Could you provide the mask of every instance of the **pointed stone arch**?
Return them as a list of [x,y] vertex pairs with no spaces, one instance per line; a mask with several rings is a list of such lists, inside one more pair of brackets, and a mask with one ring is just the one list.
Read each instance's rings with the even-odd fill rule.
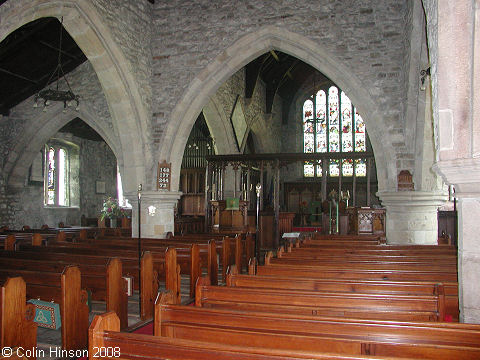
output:
[[8,183],[11,188],[21,188],[24,183],[25,177],[31,164],[44,144],[62,128],[62,127],[75,118],[78,117],[84,121],[96,131],[106,142],[117,158],[117,162],[121,164],[118,156],[119,151],[116,139],[112,137],[108,130],[99,126],[95,119],[95,112],[84,105],[78,112],[63,113],[63,104],[58,104],[49,106],[49,113],[44,113],[32,123],[28,131],[16,144],[13,150],[10,154],[5,165],[5,171],[10,174]]
[[[43,17],[64,17],[64,27],[82,50],[94,68],[106,98],[112,119],[114,130],[119,140],[117,145],[109,144],[126,173],[124,187],[127,192],[135,192],[138,183],[145,183],[145,163],[152,163],[152,153],[146,144],[148,113],[142,102],[134,77],[129,69],[127,61],[119,47],[115,42],[110,31],[89,1],[81,0],[59,4],[57,1],[47,0],[17,0],[14,7],[2,6],[0,13],[2,20],[2,25],[0,29],[0,42],[13,31],[27,23]],[[27,154],[18,165],[11,164],[8,183],[15,184],[24,169],[24,161],[28,158]],[[56,127],[56,123],[52,123],[52,129]]]
[[367,90],[362,86],[362,82],[338,59],[333,56],[320,44],[306,37],[275,26],[265,26],[257,31],[248,34],[238,39],[228,48],[219,55],[201,72],[194,78],[184,95],[173,111],[166,130],[163,135],[160,152],[160,158],[165,158],[172,162],[174,188],[178,187],[178,181],[183,151],[190,131],[199,113],[219,87],[231,76],[248,63],[262,54],[274,49],[287,53],[309,64],[327,76],[346,92],[356,105],[366,122],[376,161],[379,190],[386,189],[394,189],[396,185],[396,170],[395,153],[391,143],[386,142],[384,138],[387,130],[382,119],[382,113]]

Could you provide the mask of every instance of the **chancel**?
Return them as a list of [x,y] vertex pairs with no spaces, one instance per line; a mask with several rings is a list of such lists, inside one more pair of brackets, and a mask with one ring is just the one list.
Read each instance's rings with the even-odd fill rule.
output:
[[[188,358],[190,352],[199,358],[260,358],[388,357],[397,358],[480,358],[480,310],[478,216],[480,212],[480,140],[477,51],[477,3],[461,0],[270,1],[174,2],[165,0],[109,1],[0,0],[0,245],[1,319],[0,346],[30,349],[36,344],[75,351],[98,346],[120,346],[124,358]],[[50,315],[60,329],[38,328],[32,314],[53,300],[57,311]],[[143,338],[134,331],[147,333],[152,338]],[[407,331],[415,323],[417,333]],[[378,342],[367,335],[376,332]]]

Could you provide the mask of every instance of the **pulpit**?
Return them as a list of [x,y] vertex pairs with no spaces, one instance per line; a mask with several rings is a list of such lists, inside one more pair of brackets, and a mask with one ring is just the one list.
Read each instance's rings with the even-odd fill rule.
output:
[[212,221],[211,228],[212,231],[227,232],[248,232],[248,218],[247,214],[248,206],[248,201],[238,200],[238,206],[231,206],[227,200],[210,200],[211,217]]
[[349,207],[346,211],[348,215],[349,221],[349,233],[357,235],[365,234],[376,235],[381,235],[385,236],[385,219],[386,213],[385,209],[381,208],[376,208],[378,209],[367,207],[368,208]]

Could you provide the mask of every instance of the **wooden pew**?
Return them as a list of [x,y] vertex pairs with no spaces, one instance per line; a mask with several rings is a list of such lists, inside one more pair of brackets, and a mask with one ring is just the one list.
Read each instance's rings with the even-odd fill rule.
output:
[[[123,328],[128,326],[128,300],[126,292],[126,282],[124,278],[123,261],[117,258],[113,259],[103,256],[72,255],[68,253],[39,253],[26,251],[0,252],[0,261],[3,266],[8,266],[12,269],[36,269],[46,271],[58,271],[67,265],[72,264],[78,265],[82,273],[82,287],[91,291],[93,300],[106,301],[107,311],[116,311],[121,320]],[[145,320],[153,317],[153,308],[158,288],[158,276],[154,269],[152,255],[146,251],[142,256],[140,273],[142,277],[141,288],[141,319]],[[128,270],[138,278],[138,259],[135,259]]]
[[28,298],[39,298],[46,301],[53,301],[59,303],[60,307],[62,324],[61,329],[62,346],[64,349],[73,350],[85,348],[87,344],[88,315],[87,296],[86,291],[81,289],[81,273],[77,266],[66,266],[62,273],[19,270],[0,270],[0,280],[19,275],[23,278],[26,284],[26,293]]
[[[304,290],[326,292],[365,293],[378,294],[430,295],[438,294],[438,282],[402,281],[381,281],[365,280],[331,279],[301,278],[285,276],[242,275],[237,273],[236,268],[232,265],[227,274],[226,286],[239,287],[270,288],[292,290]],[[442,283],[445,294],[445,318],[458,322],[459,318],[458,297],[458,284],[456,283]]]
[[200,278],[197,282],[195,303],[198,307],[239,309],[251,311],[272,312],[283,312],[291,314],[346,317],[368,319],[376,319],[406,321],[442,321],[445,317],[445,307],[443,287],[440,283],[438,289],[438,295],[405,295],[383,294],[353,293],[327,292],[276,289],[266,288],[244,288],[212,286],[208,284],[208,278]]
[[403,358],[438,359],[476,359],[480,354],[480,325],[475,325],[444,323],[412,323],[404,322],[345,319],[329,317],[291,316],[279,313],[269,313],[249,312],[226,309],[208,309],[195,307],[174,305],[173,294],[164,293],[158,299],[155,310],[154,335],[159,336],[196,340],[233,345],[244,345],[290,350],[302,350],[318,352],[331,352],[348,355],[397,356]]
[[[219,250],[218,244],[214,241],[210,241],[210,244],[190,244],[179,247],[175,246],[177,253],[177,261],[181,268],[181,273],[190,275],[190,282],[191,296],[193,297],[194,288],[197,277],[199,271],[198,266],[201,268],[208,268],[209,261],[211,262],[212,258],[209,259],[208,251]],[[137,244],[130,243],[130,245],[116,245],[110,244],[107,246],[98,243],[92,244],[87,243],[81,244],[57,243],[52,243],[48,246],[53,252],[64,251],[57,249],[62,249],[81,254],[114,254],[122,259],[131,258],[138,256]],[[165,259],[165,254],[166,248],[162,245],[158,246],[142,246],[142,248],[151,252],[154,258],[154,263],[158,265],[156,268],[160,276],[164,276],[163,266]],[[222,258],[226,258],[226,264],[233,263],[232,248],[228,239],[219,245],[227,248],[222,250]],[[237,238],[236,243],[240,245],[234,247],[236,260],[244,264],[243,253],[243,243]],[[196,245],[194,258],[192,256],[192,245]],[[20,249],[33,250],[26,246],[22,246]],[[211,273],[212,281],[216,274]]]
[[[26,285],[24,281],[21,277],[10,277],[2,284],[0,292],[0,348],[9,347],[20,347],[24,349],[31,350],[36,347],[37,341],[37,325],[33,321],[34,311],[34,305],[26,303]],[[34,357],[29,358],[34,359]]]
[[[121,359],[130,360],[164,359],[177,360],[193,359],[200,360],[288,360],[311,359],[347,360],[377,359],[381,358],[364,355],[351,356],[328,353],[318,353],[306,351],[283,350],[244,346],[237,346],[215,343],[177,339],[119,332],[119,322],[114,313],[106,313],[95,317],[89,329],[89,359],[115,359],[115,354],[108,356],[95,350],[102,348],[109,348],[113,351],[118,348]],[[380,359],[389,360],[395,358],[383,357]]]
[[311,278],[328,278],[372,280],[410,281],[426,281],[449,282],[457,282],[457,274],[450,271],[437,270],[433,271],[426,269],[409,270],[381,269],[358,269],[346,267],[340,269],[336,268],[326,268],[321,271],[314,266],[291,265],[279,264],[270,264],[272,265],[257,266],[257,275],[289,276]]

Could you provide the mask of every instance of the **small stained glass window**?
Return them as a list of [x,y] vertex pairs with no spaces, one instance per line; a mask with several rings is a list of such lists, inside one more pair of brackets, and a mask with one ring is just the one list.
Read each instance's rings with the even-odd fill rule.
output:
[[68,192],[69,188],[68,153],[64,148],[53,146],[46,146],[46,165],[45,200],[45,205],[69,206],[69,194]]
[[314,173],[315,167],[314,169],[314,164],[310,162],[305,162],[304,167],[304,176],[307,177],[314,177],[315,174]]
[[358,177],[362,177],[366,176],[367,170],[366,163],[365,159],[356,159],[355,162],[355,175]]
[[330,170],[330,176],[335,176],[333,177],[339,176],[339,160],[331,160],[330,163],[329,172]]

